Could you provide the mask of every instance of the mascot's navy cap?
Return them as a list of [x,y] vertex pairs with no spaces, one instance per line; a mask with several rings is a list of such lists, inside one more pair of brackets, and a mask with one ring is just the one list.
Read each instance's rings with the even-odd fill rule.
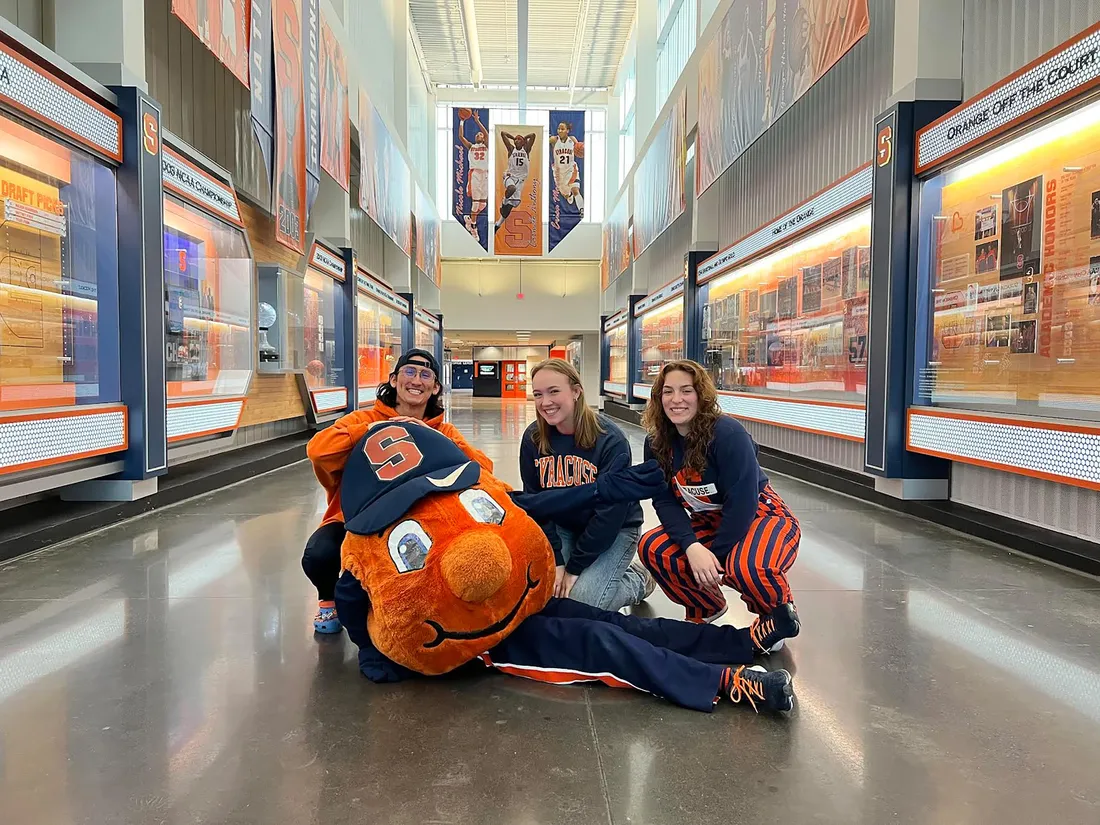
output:
[[412,422],[387,420],[375,423],[358,443],[346,462],[341,483],[341,503],[347,531],[362,535],[378,534],[397,521],[418,501],[428,494],[464,490],[478,483],[480,476],[480,465],[468,459],[451,439],[426,425]]

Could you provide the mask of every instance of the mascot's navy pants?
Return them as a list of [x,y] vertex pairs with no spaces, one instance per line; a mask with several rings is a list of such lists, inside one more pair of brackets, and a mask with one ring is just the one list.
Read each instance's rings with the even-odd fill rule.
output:
[[480,656],[485,664],[506,673],[555,684],[599,681],[614,687],[631,688],[648,692],[690,709],[710,712],[718,695],[721,677],[727,666],[752,663],[754,655],[748,630],[723,625],[697,624],[661,618],[644,618],[600,610],[573,600],[553,598],[543,611],[525,620],[506,640]]

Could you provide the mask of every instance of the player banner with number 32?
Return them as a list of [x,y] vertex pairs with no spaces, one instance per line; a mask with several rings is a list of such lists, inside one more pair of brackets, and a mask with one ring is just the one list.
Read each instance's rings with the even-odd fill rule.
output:
[[485,108],[467,108],[460,107],[452,109],[453,126],[452,155],[452,214],[465,228],[487,253],[489,249],[490,214],[488,207],[490,180],[489,153],[489,110]]
[[545,143],[544,128],[540,126],[498,125],[494,130],[495,154],[496,202],[497,206],[494,230],[494,252],[499,255],[541,256],[543,248],[542,224],[543,177],[542,153]]

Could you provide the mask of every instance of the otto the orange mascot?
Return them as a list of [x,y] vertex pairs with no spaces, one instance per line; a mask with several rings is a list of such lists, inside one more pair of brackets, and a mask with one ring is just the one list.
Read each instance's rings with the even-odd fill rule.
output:
[[555,569],[553,551],[536,520],[573,508],[647,498],[665,485],[663,474],[654,462],[600,476],[591,484],[530,494],[517,493],[471,460],[448,437],[415,421],[383,421],[372,426],[351,454],[344,469],[341,491],[347,534],[341,553],[344,570],[336,589],[337,610],[351,638],[359,647],[361,672],[374,681],[396,681],[413,675],[439,676],[475,660],[507,673],[559,684],[594,681],[653,693],[687,708],[708,711],[722,698],[784,713],[793,707],[790,673],[748,667],[759,652],[747,629],[609,613],[568,599],[551,598]]

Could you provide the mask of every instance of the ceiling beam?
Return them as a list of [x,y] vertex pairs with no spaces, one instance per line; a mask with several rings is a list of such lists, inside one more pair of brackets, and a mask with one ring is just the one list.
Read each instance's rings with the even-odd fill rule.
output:
[[469,63],[470,62],[472,83],[476,89],[480,88],[483,76],[476,18],[473,0],[461,0],[460,9]]
[[574,34],[574,42],[570,61],[569,80],[569,104],[573,105],[582,47],[587,26],[587,20],[590,8],[590,0],[583,0]]
[[521,118],[525,117],[527,105],[527,79],[528,57],[528,15],[529,9],[528,0],[517,0],[517,72],[518,94],[518,106]]

